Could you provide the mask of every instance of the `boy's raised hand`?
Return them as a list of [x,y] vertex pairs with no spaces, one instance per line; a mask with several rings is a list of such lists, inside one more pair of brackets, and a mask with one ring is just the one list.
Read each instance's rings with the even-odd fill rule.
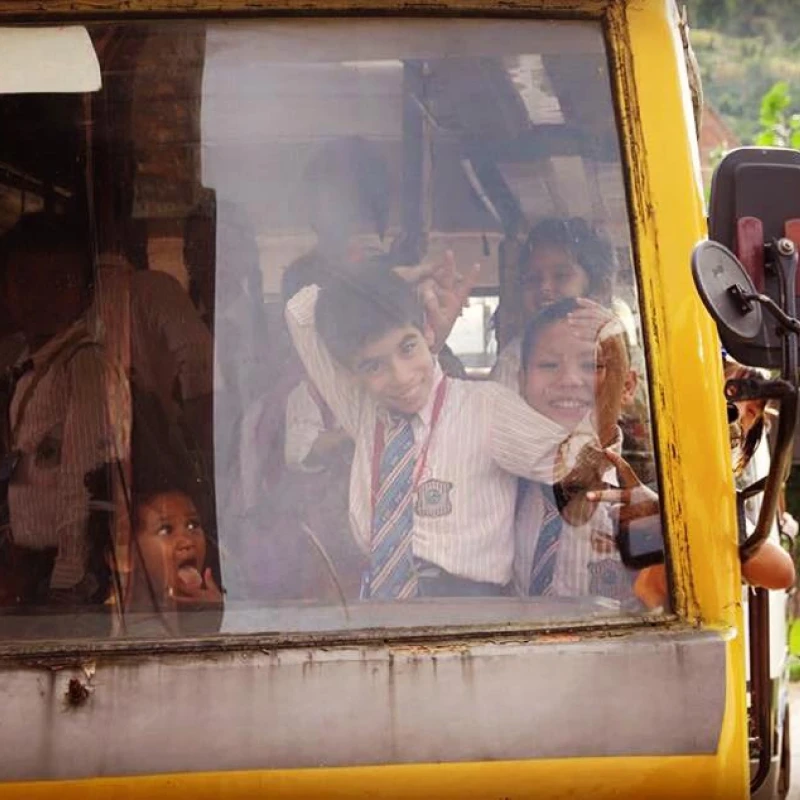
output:
[[556,475],[561,476],[558,481],[562,494],[562,502],[567,501],[561,509],[561,513],[565,520],[574,526],[584,524],[596,512],[596,505],[587,501],[587,492],[602,485],[602,476],[607,467],[604,451],[592,441],[583,445],[578,452],[574,462],[569,468],[566,464],[564,451],[560,451],[557,457],[556,468]]
[[619,510],[619,523],[628,523],[634,520],[657,515],[660,509],[660,504],[658,494],[641,482],[633,469],[625,459],[611,450],[607,449],[602,452],[615,468],[620,482],[620,488],[608,488],[589,491],[586,499],[594,503],[608,502],[616,505]]
[[408,282],[417,286],[420,297],[425,307],[426,319],[434,334],[434,343],[432,350],[437,353],[444,344],[461,312],[468,301],[470,293],[477,281],[480,269],[480,264],[474,264],[469,270],[462,272],[458,270],[452,250],[447,250],[441,261],[435,264],[425,264],[409,267],[398,267],[393,271]]
[[625,328],[618,316],[612,311],[594,301],[587,298],[575,298],[579,307],[567,315],[567,321],[576,337],[589,342],[602,342],[625,333]]
[[[660,509],[660,504],[658,494],[642,483],[631,466],[623,457],[606,448],[604,455],[615,466],[621,487],[589,491],[586,499],[593,503],[607,502],[615,505],[618,510],[620,526],[651,517],[656,518]],[[648,609],[653,610],[664,606],[668,599],[668,586],[664,564],[657,564],[640,570],[634,583],[633,589],[636,596]]]

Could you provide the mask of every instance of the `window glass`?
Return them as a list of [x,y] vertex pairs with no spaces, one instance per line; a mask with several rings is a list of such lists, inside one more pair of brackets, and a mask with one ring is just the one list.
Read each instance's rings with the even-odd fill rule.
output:
[[592,22],[321,19],[102,23],[86,25],[100,65],[103,88],[92,94],[0,95],[0,232],[2,236],[2,540],[0,544],[0,636],[143,636],[613,620],[666,607],[664,569],[625,567],[619,547],[657,547],[661,535],[646,376],[622,166],[602,30]]

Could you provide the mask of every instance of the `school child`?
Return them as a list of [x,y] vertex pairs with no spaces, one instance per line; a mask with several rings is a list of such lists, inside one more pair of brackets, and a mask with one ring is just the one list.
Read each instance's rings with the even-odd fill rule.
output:
[[[420,596],[499,595],[509,593],[514,547],[512,527],[518,476],[554,483],[557,451],[568,435],[560,426],[533,411],[514,393],[494,383],[465,381],[444,376],[433,354],[456,317],[443,321],[429,309],[426,317],[415,289],[395,273],[370,269],[350,281],[302,289],[287,305],[287,321],[296,347],[311,379],[355,445],[349,504],[353,533],[370,559],[361,596],[386,599]],[[444,298],[441,307],[453,305]]]
[[[549,306],[532,319],[526,329],[522,344],[521,394],[531,407],[568,430],[589,426],[602,447],[613,453],[620,453],[622,446],[622,433],[618,424],[623,406],[630,402],[636,390],[637,374],[631,369],[625,333],[619,328],[612,328],[601,338],[591,341],[575,333],[568,316],[580,307],[575,299],[565,299]],[[632,585],[634,574],[622,564],[615,542],[616,522],[607,508],[590,505],[581,491],[569,499],[557,496],[548,484],[522,482],[516,520],[515,578],[521,594],[565,596],[603,596],[626,602],[633,600]],[[607,483],[615,481],[614,464],[606,462],[600,479]]]
[[[575,217],[566,219],[543,219],[532,228],[520,253],[518,276],[519,296],[524,316],[523,326],[537,313],[549,305],[568,298],[582,298],[578,315],[590,320],[612,302],[612,293],[616,266],[611,245],[585,220]],[[517,390],[521,361],[522,335],[517,335],[504,346],[491,373],[492,379]],[[610,312],[604,312],[607,318],[611,317]],[[624,308],[629,316],[631,310]]]
[[[154,611],[162,615],[178,612],[178,616],[171,619],[173,623],[177,620],[177,632],[185,632],[188,627],[195,628],[194,622],[207,629],[216,629],[219,624],[224,597],[215,582],[208,564],[207,539],[197,509],[189,496],[178,489],[154,492],[140,496],[135,504],[134,531],[135,568],[129,605],[131,611]],[[213,611],[205,620],[189,620],[184,612]]]

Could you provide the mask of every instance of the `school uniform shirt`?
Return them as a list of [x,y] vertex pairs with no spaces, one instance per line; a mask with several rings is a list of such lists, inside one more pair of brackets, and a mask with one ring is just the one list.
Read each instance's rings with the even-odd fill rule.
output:
[[20,459],[9,485],[8,498],[11,530],[15,545],[36,550],[57,549],[50,585],[52,589],[68,589],[79,583],[85,574],[88,545],[86,528],[89,514],[89,493],[85,485],[85,476],[112,458],[115,445],[111,438],[106,405],[107,371],[102,349],[90,336],[82,319],[51,340],[30,356],[34,366],[17,381],[10,405],[11,448],[20,451]]
[[[444,375],[436,364],[433,390],[424,408],[411,419],[418,455],[430,435],[425,471],[420,477],[414,504],[413,554],[455,575],[472,580],[505,585],[511,580],[514,548],[513,520],[518,476],[553,483],[557,451],[568,435],[562,428],[531,409],[520,397],[493,382],[472,382],[448,378],[441,411],[432,430],[431,426],[436,390]],[[302,290],[287,304],[287,322],[296,347],[311,379],[342,426],[356,442],[351,474],[349,503],[352,531],[365,552],[369,552],[372,516],[371,496],[374,444],[378,414],[385,414],[374,399],[353,381],[346,371],[336,364],[315,331],[314,318],[318,287],[312,286]]]
[[[634,573],[623,565],[615,542],[616,522],[610,513],[607,503],[597,505],[587,521],[579,525],[571,524],[563,517],[550,593],[558,597],[604,596],[620,601],[632,596],[631,586]],[[514,584],[520,594],[528,595],[535,553],[545,513],[545,499],[541,483],[530,483],[521,493],[515,523]],[[601,477],[607,485],[618,485],[615,469],[611,468]],[[620,454],[622,443],[622,432],[618,429],[616,440],[608,447]]]
[[199,315],[187,293],[173,276],[157,270],[134,270],[125,260],[105,253],[100,259],[94,303],[90,311],[91,330],[105,346],[109,355],[124,365],[130,365],[134,383],[142,392],[155,394],[171,422],[176,420],[181,412],[174,398],[176,387],[181,401],[185,402],[210,394],[213,389],[213,344],[211,334]]
[[321,465],[310,467],[304,464],[319,435],[326,430],[321,410],[312,395],[307,381],[303,381],[290,392],[287,399],[286,412],[285,459],[287,467],[293,471],[308,472],[320,472],[325,468]]
[[500,353],[490,373],[490,379],[508,388],[516,393],[520,391],[519,377],[521,362],[522,338],[518,336],[512,339]]

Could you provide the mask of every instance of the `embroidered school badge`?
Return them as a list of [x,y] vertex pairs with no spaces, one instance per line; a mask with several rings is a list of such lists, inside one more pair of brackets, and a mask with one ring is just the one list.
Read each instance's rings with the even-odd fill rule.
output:
[[419,516],[436,517],[441,517],[452,513],[452,503],[449,495],[454,485],[450,482],[430,478],[419,485],[417,492],[415,511]]
[[605,559],[587,564],[590,576],[589,594],[597,596],[606,597],[621,601],[630,595],[632,591],[632,576],[622,563],[613,559]]

